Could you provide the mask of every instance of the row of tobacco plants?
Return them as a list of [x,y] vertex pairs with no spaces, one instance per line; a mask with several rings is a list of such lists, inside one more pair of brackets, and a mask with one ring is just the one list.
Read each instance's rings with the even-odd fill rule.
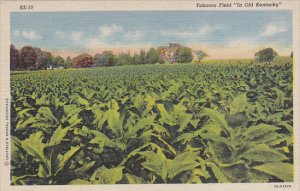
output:
[[293,182],[293,104],[292,63],[277,64],[201,65],[192,64],[182,65],[155,65],[131,66],[90,69],[74,69],[51,71],[35,71],[24,73],[11,73],[11,130],[12,138],[11,185],[53,184],[57,185],[74,184],[117,184],[198,183]]

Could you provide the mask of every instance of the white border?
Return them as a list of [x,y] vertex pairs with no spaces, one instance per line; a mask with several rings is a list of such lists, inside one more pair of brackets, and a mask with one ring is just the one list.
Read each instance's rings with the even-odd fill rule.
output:
[[[300,113],[299,109],[300,103],[300,88],[299,84],[300,80],[299,69],[300,59],[299,55],[300,51],[299,42],[300,44],[300,1],[296,0],[284,1],[246,1],[242,0],[236,1],[200,1],[116,1],[26,1],[0,1],[1,5],[0,18],[0,78],[0,179],[0,191],[40,191],[38,190],[50,191],[61,190],[66,191],[70,190],[75,191],[89,190],[90,191],[101,191],[108,190],[112,191],[143,190],[148,190],[163,191],[170,190],[174,191],[189,190],[199,190],[203,191],[207,190],[222,191],[251,191],[255,190],[270,191],[286,190],[291,191],[300,191],[300,151],[299,153],[300,145],[299,137],[300,133]],[[232,183],[222,184],[218,183],[210,184],[179,184],[157,185],[103,185],[81,186],[10,186],[10,166],[5,166],[5,117],[5,99],[10,99],[10,74],[9,70],[10,30],[10,12],[25,12],[19,10],[19,6],[24,4],[27,5],[33,5],[34,9],[28,12],[52,11],[50,12],[61,11],[126,11],[175,10],[197,10],[202,11],[225,10],[230,11],[253,10],[274,10],[287,9],[293,11],[293,40],[294,62],[294,183]],[[238,2],[242,3],[249,2],[253,3],[260,2],[282,2],[280,8],[233,8],[196,8],[195,3],[203,3],[224,2]],[[291,185],[291,188],[274,188],[274,185]]]

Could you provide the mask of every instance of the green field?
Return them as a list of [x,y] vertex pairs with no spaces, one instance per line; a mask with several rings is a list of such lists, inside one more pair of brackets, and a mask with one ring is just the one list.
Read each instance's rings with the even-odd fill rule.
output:
[[11,73],[11,94],[12,154],[11,169],[13,185],[28,184],[105,184],[128,183],[132,184],[151,183],[204,183],[245,182],[293,182],[293,91],[292,64],[284,61],[268,64],[263,63],[221,64],[147,65],[47,71],[33,71],[22,73]]

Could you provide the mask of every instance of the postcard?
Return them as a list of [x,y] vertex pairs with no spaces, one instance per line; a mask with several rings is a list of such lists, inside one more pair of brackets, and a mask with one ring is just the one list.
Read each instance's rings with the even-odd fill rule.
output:
[[299,102],[300,2],[296,1],[126,1],[1,1],[0,98],[1,105],[0,122],[0,191],[9,191],[100,190],[201,190],[244,191],[250,190],[273,191],[300,191],[299,127],[300,123]]

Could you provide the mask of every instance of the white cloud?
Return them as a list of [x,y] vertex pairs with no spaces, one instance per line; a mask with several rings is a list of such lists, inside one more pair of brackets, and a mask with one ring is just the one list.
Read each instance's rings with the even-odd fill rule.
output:
[[38,39],[42,39],[42,36],[34,31],[22,31],[22,36],[27,39],[32,40]]
[[120,45],[125,41],[130,41],[135,42],[140,40],[144,36],[142,32],[138,30],[126,31],[124,30],[122,26],[114,24],[111,25],[99,26],[99,33],[96,35],[92,37],[85,39],[85,44],[88,49],[96,49],[100,47],[106,46],[107,47],[112,47],[116,42],[119,46]]
[[61,39],[66,37],[66,33],[61,31],[56,31],[54,34],[54,36]]
[[125,41],[126,39],[132,41],[136,41],[141,40],[142,36],[143,38],[143,33],[139,31],[130,31],[124,34]]
[[205,25],[201,27],[198,27],[196,31],[160,31],[160,33],[168,35],[176,36],[181,37],[200,37],[208,34],[212,32],[214,32],[220,30],[221,27],[217,26],[213,26]]
[[276,34],[282,33],[287,31],[287,28],[284,26],[277,26],[273,24],[268,24],[264,29],[262,33],[261,32],[261,36],[272,36]]
[[123,28],[121,26],[114,24],[110,25],[111,26],[107,25],[99,27],[99,30],[100,34],[98,34],[102,37],[107,37],[113,35],[115,33],[124,31],[123,30]]
[[42,36],[36,32],[34,31],[19,30],[15,30],[13,34],[17,37],[21,37],[29,40],[33,40],[42,39]]
[[82,42],[82,36],[83,36],[82,32],[72,32],[71,35],[71,39],[73,42],[73,43],[77,44],[81,44]]

